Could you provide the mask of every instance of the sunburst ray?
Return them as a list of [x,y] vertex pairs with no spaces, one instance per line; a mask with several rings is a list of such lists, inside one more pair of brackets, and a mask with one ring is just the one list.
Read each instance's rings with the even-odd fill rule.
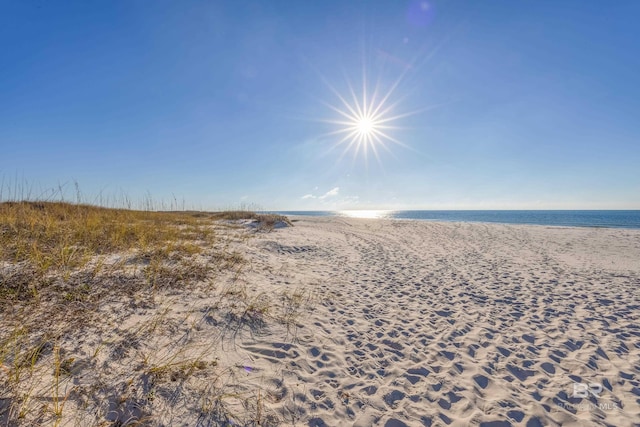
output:
[[354,161],[361,153],[366,163],[370,152],[375,157],[378,163],[382,164],[380,156],[380,149],[392,154],[389,143],[405,147],[409,146],[389,133],[403,128],[395,124],[402,119],[420,113],[423,109],[413,111],[397,112],[398,107],[405,97],[394,99],[395,93],[405,75],[403,72],[399,78],[394,81],[388,89],[382,92],[380,86],[380,78],[376,80],[373,92],[369,93],[369,88],[366,70],[363,69],[361,94],[357,92],[350,80],[345,76],[347,90],[344,94],[340,92],[324,78],[321,78],[337,99],[337,105],[326,102],[322,103],[339,116],[335,119],[325,119],[320,121],[332,124],[338,128],[324,135],[329,136],[338,136],[334,146],[343,146],[344,149],[339,158],[342,159],[347,153],[353,151]]

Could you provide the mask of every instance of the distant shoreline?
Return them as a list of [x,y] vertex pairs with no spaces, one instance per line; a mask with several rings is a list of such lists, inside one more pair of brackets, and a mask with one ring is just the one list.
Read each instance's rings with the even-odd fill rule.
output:
[[292,216],[332,217],[355,218],[384,219],[415,220],[437,222],[454,222],[504,224],[536,225],[562,227],[610,228],[619,229],[640,229],[640,210],[360,210],[350,211],[269,211],[275,213]]

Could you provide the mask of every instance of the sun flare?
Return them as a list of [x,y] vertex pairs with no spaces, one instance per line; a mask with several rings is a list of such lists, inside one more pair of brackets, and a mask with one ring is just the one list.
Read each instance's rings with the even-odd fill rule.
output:
[[360,134],[366,136],[372,134],[375,130],[375,123],[371,118],[367,117],[361,117],[356,124],[357,129],[359,133]]
[[371,152],[380,164],[380,149],[390,152],[389,144],[395,144],[408,147],[392,135],[393,131],[400,128],[395,124],[399,119],[419,112],[415,111],[402,114],[395,113],[399,101],[392,102],[393,95],[400,82],[401,77],[384,93],[380,92],[379,81],[373,91],[369,91],[365,74],[363,73],[361,93],[357,94],[353,86],[348,82],[348,91],[341,93],[326,81],[325,82],[340,102],[336,105],[324,102],[332,110],[340,116],[336,119],[322,120],[337,126],[336,130],[330,132],[326,134],[340,137],[335,146],[346,145],[341,157],[348,152],[353,152],[355,159],[361,152],[366,162]]

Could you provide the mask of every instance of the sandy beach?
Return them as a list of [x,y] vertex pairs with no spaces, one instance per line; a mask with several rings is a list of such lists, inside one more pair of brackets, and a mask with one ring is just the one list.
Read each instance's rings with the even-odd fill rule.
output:
[[[307,286],[319,294],[323,300],[303,318],[295,340],[287,344],[269,339],[270,335],[238,341],[237,355],[250,360],[255,369],[245,379],[258,385],[272,384],[271,392],[281,398],[269,406],[280,413],[295,412],[298,424],[315,426],[490,425],[554,426],[633,425],[640,423],[640,321],[640,231],[512,225],[296,217],[295,226],[253,241],[254,274],[248,280],[256,286]],[[589,398],[574,398],[574,383],[599,384],[588,392]]]
[[[67,399],[60,425],[98,425],[106,420],[121,425],[139,423],[155,425],[436,426],[630,426],[640,424],[640,230],[309,217],[292,217],[294,226],[258,233],[245,229],[228,229],[227,245],[247,259],[242,273],[221,272],[213,285],[184,292],[171,289],[148,300],[138,297],[114,299],[97,311],[98,323],[67,333],[60,345],[69,361],[59,393]],[[34,401],[52,394],[35,375],[30,388]]]

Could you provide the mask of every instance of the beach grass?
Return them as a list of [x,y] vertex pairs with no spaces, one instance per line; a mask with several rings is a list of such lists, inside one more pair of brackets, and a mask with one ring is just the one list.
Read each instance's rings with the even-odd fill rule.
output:
[[[248,290],[239,281],[246,263],[243,254],[236,249],[258,232],[272,230],[278,222],[289,223],[286,217],[241,210],[222,212],[136,210],[111,208],[58,201],[7,201],[0,204],[0,316],[3,320],[0,330],[0,424],[27,425],[32,423],[65,424],[69,410],[78,415],[97,396],[117,395],[115,410],[98,406],[99,415],[88,424],[99,424],[105,419],[116,422],[153,420],[157,415],[150,410],[141,412],[128,408],[137,406],[136,399],[146,399],[150,408],[155,388],[137,394],[120,390],[152,378],[157,389],[178,382],[204,387],[207,378],[223,378],[214,356],[219,350],[220,342],[213,338],[204,350],[189,341],[189,337],[199,330],[204,319],[215,314],[223,320],[221,336],[236,335],[240,329],[260,327],[268,320],[287,325],[287,330],[299,315],[301,295],[281,296],[287,303],[283,313],[275,301],[278,297]],[[216,306],[204,314],[196,308],[187,310],[182,321],[177,319],[167,295],[187,296],[197,291],[217,300]],[[212,417],[233,418],[232,410],[223,402],[229,399],[228,379],[215,381],[217,387],[207,389],[217,411]],[[120,332],[108,339],[98,339],[88,350],[89,357],[79,358],[72,337],[98,335],[109,329]],[[100,388],[84,388],[73,384],[73,380],[85,366],[92,366]],[[260,391],[241,395],[253,402],[258,420],[264,417]],[[143,354],[134,360],[143,360],[137,372],[129,372],[120,364],[132,357],[132,352]],[[141,310],[146,314],[133,325],[121,326],[125,319]],[[187,325],[181,340],[172,340],[176,324]],[[118,375],[109,374],[104,367],[116,364]],[[217,290],[219,275],[226,275],[225,286]],[[99,313],[112,306],[109,319],[101,318]],[[211,413],[210,402],[201,403]],[[124,307],[122,315],[116,311]]]
[[[202,249],[192,242],[208,242],[215,238],[213,231],[204,220],[187,213],[166,213],[107,208],[59,202],[6,202],[0,204],[0,261],[19,265],[20,273],[1,277],[0,288],[4,297],[37,297],[41,286],[45,284],[47,275],[54,273],[65,277],[73,271],[83,267],[100,256],[136,249],[138,256],[157,262],[181,255],[193,255]],[[30,273],[25,277],[24,272]]]

